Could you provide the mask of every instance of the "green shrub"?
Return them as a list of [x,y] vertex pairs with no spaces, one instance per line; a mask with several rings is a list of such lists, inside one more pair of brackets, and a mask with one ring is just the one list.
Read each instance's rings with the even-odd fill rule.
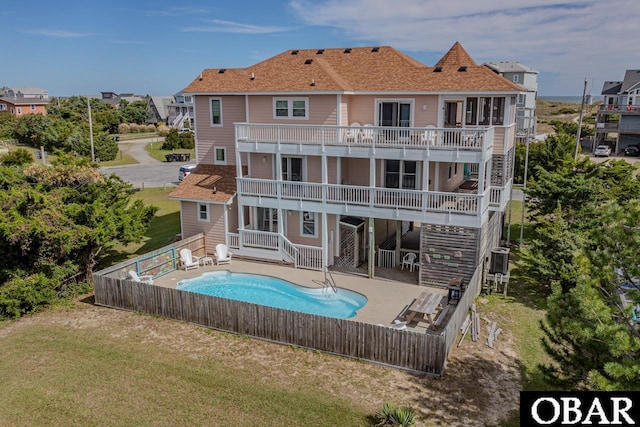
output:
[[181,142],[180,136],[177,129],[174,128],[170,130],[165,138],[162,148],[164,150],[174,150],[180,148]]
[[179,135],[180,143],[180,144],[183,149],[193,149],[195,146],[195,141],[194,134],[191,132],[186,132]]
[[55,287],[59,284],[57,280],[48,278],[44,273],[38,273],[24,278],[20,277],[14,278],[4,283],[0,288],[0,318],[16,318],[28,313],[34,312],[40,308],[47,305],[55,298],[56,294]]
[[376,426],[383,427],[394,427],[396,426],[405,427],[415,426],[415,413],[411,408],[403,407],[397,407],[393,404],[389,403],[385,403],[383,406],[375,415]]
[[31,153],[27,149],[23,148],[18,148],[4,155],[0,156],[0,163],[7,166],[20,166],[28,164],[33,162],[33,157]]

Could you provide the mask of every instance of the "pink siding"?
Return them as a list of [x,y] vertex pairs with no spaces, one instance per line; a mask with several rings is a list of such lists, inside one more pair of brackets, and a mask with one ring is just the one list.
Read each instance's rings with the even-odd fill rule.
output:
[[222,99],[222,127],[211,127],[210,96],[204,95],[195,96],[196,131],[197,133],[198,159],[198,163],[210,164],[214,164],[214,147],[226,147],[227,165],[235,165],[235,135],[234,122],[245,122],[245,100],[244,96],[229,96],[213,97]]
[[306,161],[306,169],[307,167],[306,175],[307,177],[306,182],[322,182],[322,169],[321,158],[317,156],[307,156]]
[[508,134],[505,127],[494,127],[494,138],[493,153],[498,154],[505,154],[504,148],[506,144],[505,143],[505,139]]
[[226,232],[224,222],[224,205],[214,204],[209,204],[209,222],[201,221],[198,220],[198,203],[181,201],[182,231],[183,237],[188,237],[200,233],[204,233],[205,237],[207,253],[214,253],[216,244],[225,242],[225,236]]
[[[248,175],[252,178],[263,179],[275,179],[273,172],[274,170],[274,166],[273,164],[274,158],[272,154],[254,153],[250,153],[251,161],[251,168]],[[263,163],[263,158],[267,160]]]
[[448,162],[441,162],[440,165],[439,188],[434,191],[447,192],[454,192],[464,180],[464,167],[463,163],[458,163],[458,167],[457,174],[455,172],[455,163],[452,163],[452,176],[449,180],[448,173]]
[[[317,212],[316,230],[317,238],[310,237],[301,235],[301,211],[286,211],[287,231],[287,237],[292,243],[319,247],[322,246],[322,215]],[[291,212],[290,216],[288,212]]]
[[393,100],[397,99],[408,100],[413,99],[413,116],[414,118],[413,127],[423,127],[427,125],[436,125],[438,113],[438,97],[434,95],[408,96],[382,96],[364,95],[362,96],[353,96],[349,97],[348,120],[349,125],[354,122],[358,122],[362,125],[368,123],[375,125],[376,103],[376,99],[388,99]]
[[350,125],[349,119],[349,115],[348,106],[352,97],[349,95],[342,95],[341,100],[342,98],[341,105],[341,116],[339,125],[343,126],[347,126]]
[[327,160],[328,184],[339,184],[338,179],[338,161],[337,157],[328,157]]
[[[249,97],[249,115],[251,123],[266,123],[287,124],[310,125],[314,124],[321,125],[337,125],[337,97],[334,95],[314,95],[308,96],[309,119],[274,119],[274,113],[273,100],[274,96],[260,95],[253,95]],[[291,96],[295,98],[298,96]]]
[[341,162],[342,164],[342,182],[350,185],[369,186],[370,182],[369,183],[370,159],[354,158],[343,158]]

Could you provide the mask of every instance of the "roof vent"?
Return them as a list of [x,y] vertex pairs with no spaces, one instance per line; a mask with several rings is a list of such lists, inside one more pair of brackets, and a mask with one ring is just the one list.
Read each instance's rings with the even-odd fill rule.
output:
[[319,55],[324,53],[324,49],[318,49],[316,53],[317,54]]
[[299,51],[300,50],[292,50],[291,55],[297,55]]
[[255,75],[252,71],[250,78],[250,80],[255,80]]
[[376,46],[377,47],[373,47],[371,50],[371,52],[379,52],[379,50],[380,48]]
[[459,72],[466,72],[467,70],[467,66],[460,66],[458,69]]
[[199,80],[202,81],[203,80],[203,76],[202,71],[199,76]]
[[345,48],[343,53],[351,53],[352,49],[353,48]]
[[442,72],[442,67],[440,66],[438,66],[434,68],[433,72]]
[[220,74],[224,74],[226,71],[226,69],[219,69],[218,73]]
[[308,65],[312,64],[313,60],[314,59],[307,59],[304,64],[307,65]]
[[315,79],[312,79],[311,84],[310,82],[310,86],[316,86]]

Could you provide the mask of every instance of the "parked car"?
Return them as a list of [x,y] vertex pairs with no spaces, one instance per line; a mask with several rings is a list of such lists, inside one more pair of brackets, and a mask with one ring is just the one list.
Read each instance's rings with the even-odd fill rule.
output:
[[184,165],[180,167],[179,172],[178,180],[181,181],[189,175],[197,165],[195,164],[187,164],[189,165]]
[[178,130],[179,135],[180,134],[185,133],[193,133],[193,130],[192,130],[188,128],[182,128]]
[[637,145],[630,145],[624,149],[624,152],[625,156],[640,156],[640,150]]
[[597,157],[601,157],[599,156],[605,157],[609,157],[611,154],[611,149],[609,146],[605,145],[599,145],[601,146],[597,146],[594,152],[594,156]]

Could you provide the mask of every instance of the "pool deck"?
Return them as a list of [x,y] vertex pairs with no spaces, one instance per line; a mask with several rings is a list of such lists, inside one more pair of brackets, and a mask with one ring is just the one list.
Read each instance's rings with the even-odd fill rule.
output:
[[[366,323],[390,326],[394,320],[403,320],[402,315],[410,304],[425,290],[444,295],[446,291],[436,288],[426,287],[395,280],[383,278],[370,279],[360,275],[332,271],[332,275],[338,287],[348,289],[365,295],[368,300],[367,304],[357,312],[356,316],[349,319]],[[175,288],[180,280],[196,277],[206,272],[226,270],[234,272],[260,274],[280,278],[302,286],[313,288],[323,288],[324,273],[320,272],[295,268],[272,263],[247,261],[248,260],[233,260],[231,264],[201,266],[197,269],[192,269],[188,271],[176,270],[154,280],[154,285]],[[424,332],[428,326],[433,331],[435,327],[420,323],[408,325],[408,329],[417,332]]]

